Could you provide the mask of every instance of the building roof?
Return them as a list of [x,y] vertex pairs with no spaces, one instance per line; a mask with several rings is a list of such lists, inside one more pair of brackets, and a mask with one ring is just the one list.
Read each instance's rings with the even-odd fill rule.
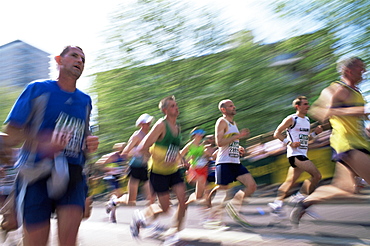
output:
[[17,44],[23,44],[37,50],[38,51],[43,53],[48,56],[50,55],[50,54],[29,44],[21,40],[15,40],[13,41],[8,43],[0,46],[0,50],[6,48],[10,47]]

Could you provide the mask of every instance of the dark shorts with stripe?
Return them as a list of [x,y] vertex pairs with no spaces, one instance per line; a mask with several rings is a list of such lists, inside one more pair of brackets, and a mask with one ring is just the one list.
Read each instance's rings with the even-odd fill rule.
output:
[[235,181],[237,181],[237,177],[249,173],[249,171],[242,164],[230,163],[221,163],[216,165],[216,184],[221,185],[227,185]]
[[306,156],[302,155],[296,155],[298,156],[294,156],[288,157],[289,162],[292,167],[294,168],[298,167],[295,164],[295,158],[296,158],[300,161],[305,161],[309,160]]

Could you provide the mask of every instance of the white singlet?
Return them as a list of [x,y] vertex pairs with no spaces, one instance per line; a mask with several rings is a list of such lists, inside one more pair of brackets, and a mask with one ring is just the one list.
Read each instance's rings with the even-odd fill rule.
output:
[[302,155],[307,156],[308,145],[310,129],[310,125],[309,118],[306,116],[302,118],[295,114],[293,114],[287,117],[293,117],[293,125],[288,128],[287,131],[287,135],[288,139],[292,142],[300,142],[300,146],[296,148],[294,148],[289,145],[287,147],[287,157]]
[[[216,165],[222,163],[231,163],[240,164],[239,145],[239,139],[235,139],[231,144],[225,146],[219,147],[216,160]],[[227,138],[233,135],[238,134],[239,134],[239,131],[236,125],[236,123],[233,124],[223,118],[227,124],[228,125],[228,129],[224,135],[224,138]]]

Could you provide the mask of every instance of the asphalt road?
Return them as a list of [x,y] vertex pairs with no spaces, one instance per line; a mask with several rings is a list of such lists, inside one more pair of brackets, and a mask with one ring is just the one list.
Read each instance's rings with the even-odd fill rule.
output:
[[[311,211],[315,213],[316,218],[305,215],[298,227],[292,226],[288,219],[278,220],[270,214],[267,203],[273,201],[276,190],[274,186],[260,188],[251,199],[249,204],[242,207],[241,213],[252,226],[244,228],[234,221],[225,213],[223,217],[228,228],[224,230],[205,229],[201,223],[204,217],[204,209],[199,205],[190,205],[187,212],[185,229],[180,232],[181,241],[175,245],[190,246],[219,246],[258,245],[346,245],[370,245],[370,187],[364,189],[357,199],[348,199],[330,203],[313,206]],[[94,246],[107,245],[111,246],[120,245],[163,245],[164,238],[154,238],[149,236],[149,229],[143,229],[140,234],[142,239],[138,240],[132,239],[129,229],[129,225],[134,210],[145,208],[144,202],[138,202],[138,207],[119,207],[117,211],[117,224],[108,223],[108,217],[105,211],[105,199],[95,200],[91,218],[82,222],[79,235],[79,245]],[[11,233],[4,245],[10,246],[17,245],[22,235],[20,231]],[[50,245],[57,245],[56,230],[56,220],[52,218],[52,228]],[[162,219],[160,223],[165,226],[170,223],[170,217]],[[288,215],[291,209],[288,204],[284,209]],[[174,200],[174,208],[177,205]]]

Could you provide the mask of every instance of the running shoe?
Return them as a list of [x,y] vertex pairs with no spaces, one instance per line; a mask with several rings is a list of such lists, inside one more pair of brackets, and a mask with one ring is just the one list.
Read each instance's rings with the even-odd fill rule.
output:
[[229,228],[226,224],[219,220],[209,220],[202,222],[202,224],[203,228],[211,230],[217,230],[219,231],[228,230]]
[[145,237],[156,238],[156,239],[160,238],[162,233],[166,231],[166,229],[162,224],[161,226],[158,222],[147,227],[147,229],[145,233]]
[[130,224],[130,230],[132,237],[137,238],[139,237],[140,227],[145,227],[145,220],[144,216],[141,211],[137,209],[138,210],[135,210],[133,215],[132,220]]
[[367,182],[363,179],[359,177],[356,176],[355,179],[355,194],[359,194],[361,193],[361,189],[362,190],[367,186],[368,186]]
[[282,219],[286,218],[286,214],[282,206],[280,206],[280,205],[273,202],[274,203],[268,203],[268,207],[269,206],[271,210],[270,214],[274,216],[276,216],[281,219]]
[[116,207],[112,207],[112,208],[109,214],[109,222],[113,223],[117,223],[116,218]]
[[114,202],[115,199],[117,199],[117,196],[116,195],[112,195],[109,200],[106,204],[106,213],[109,214],[111,212],[112,208],[116,206],[116,204]]
[[268,205],[270,208],[272,212],[273,212],[279,209],[280,207],[281,209],[281,205],[278,204],[274,202],[270,203],[268,203]]
[[299,202],[304,200],[307,197],[305,196],[299,192],[295,193],[297,194],[291,196],[289,200],[289,202],[294,204],[299,203]]
[[247,221],[245,219],[235,208],[232,202],[228,202],[226,205],[225,209],[228,215],[236,222],[240,225],[244,227],[251,227],[251,224]]
[[303,205],[303,200],[302,200],[295,204],[295,205],[291,212],[290,216],[290,220],[292,224],[297,225],[298,225],[300,220],[305,213],[306,213],[306,209]]

